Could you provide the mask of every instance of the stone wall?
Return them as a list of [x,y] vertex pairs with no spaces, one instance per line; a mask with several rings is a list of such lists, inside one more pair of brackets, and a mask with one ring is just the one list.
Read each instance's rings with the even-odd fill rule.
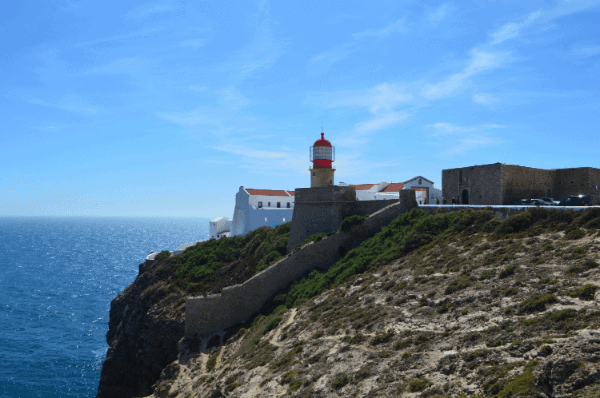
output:
[[555,196],[554,179],[554,174],[553,170],[546,170],[513,165],[502,165],[502,204],[507,204],[516,200],[546,197],[549,189],[551,194]]
[[600,189],[600,169],[587,167],[577,168],[547,170],[514,165],[496,164],[442,170],[442,196],[447,200],[447,204],[451,204],[453,198],[461,197],[461,204],[464,204],[463,193],[467,191],[468,205],[505,205],[521,199],[530,199],[550,196],[558,201],[570,195],[590,195],[594,204],[600,203]]
[[[215,333],[233,325],[244,322],[260,309],[263,305],[279,291],[298,278],[314,269],[326,270],[340,258],[340,247],[349,250],[357,246],[363,241],[373,236],[399,215],[417,207],[414,190],[401,190],[400,195],[400,201],[393,203],[385,202],[388,206],[372,214],[361,224],[355,226],[348,232],[338,232],[317,242],[306,245],[300,250],[290,254],[286,257],[242,284],[224,288],[220,294],[212,295],[205,297],[189,297],[186,301],[186,311],[185,334],[199,333]],[[341,190],[339,195],[343,198],[346,191]],[[313,192],[317,198],[320,192]]]
[[344,186],[333,186],[329,187],[323,187],[296,189],[295,204],[287,249],[288,253],[310,236],[317,233],[328,233],[337,231],[345,217],[353,215],[364,215],[371,214],[394,203],[398,202],[398,199],[384,200],[366,200],[362,201],[356,200],[356,191],[354,187]]
[[464,191],[467,190],[468,200],[468,204],[481,205],[502,205],[501,163],[495,164],[465,167],[461,168],[442,170],[442,196],[446,199],[447,204],[451,204],[453,198],[462,197]]

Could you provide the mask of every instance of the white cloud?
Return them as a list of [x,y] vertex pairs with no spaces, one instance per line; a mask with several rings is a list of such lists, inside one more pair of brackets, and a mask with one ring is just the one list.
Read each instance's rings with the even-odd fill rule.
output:
[[437,10],[430,14],[429,13],[428,19],[431,23],[435,23],[441,21],[446,15],[447,11],[449,7],[448,3],[444,3],[437,8]]
[[95,67],[85,73],[92,74],[133,74],[138,73],[145,69],[144,63],[137,57],[131,58],[125,58],[119,59],[104,65]]
[[126,20],[140,20],[149,18],[154,16],[158,14],[164,14],[170,12],[173,8],[169,6],[161,4],[151,3],[147,3],[140,6],[136,7],[131,10],[124,16]]
[[505,24],[500,28],[490,34],[491,38],[491,44],[498,44],[503,42],[507,40],[513,39],[521,34],[522,29],[530,25],[535,21],[539,19],[542,15],[542,11],[538,10],[529,14],[524,21],[517,23],[513,22]]
[[179,43],[178,47],[185,47],[198,48],[203,47],[206,41],[205,39],[188,39],[190,40],[185,40]]
[[401,32],[406,30],[404,23],[404,19],[400,19],[383,28],[379,29],[373,29],[367,30],[353,34],[353,38],[360,39],[367,37],[380,37],[378,38],[386,37],[393,33]]
[[182,126],[189,127],[203,125],[211,125],[218,128],[219,130],[224,131],[226,130],[221,120],[207,115],[208,111],[204,111],[197,108],[196,110],[185,112],[165,113],[159,114],[159,116],[174,123],[178,124]]
[[371,119],[358,123],[354,126],[354,130],[358,133],[362,133],[380,130],[387,128],[392,127],[396,125],[407,118],[406,112],[399,111],[401,112],[394,112],[386,113],[382,115],[378,115]]
[[590,57],[596,55],[600,53],[600,45],[576,45],[571,48],[571,51],[575,54],[579,56]]
[[502,141],[490,135],[489,130],[504,128],[505,126],[494,124],[490,124],[471,126],[463,126],[446,122],[439,122],[425,127],[430,131],[429,136],[435,137],[431,143],[439,147],[445,148],[439,155],[443,156],[462,155],[469,151],[476,149],[502,144]]
[[496,52],[484,51],[474,48],[471,52],[471,59],[465,68],[460,72],[451,75],[442,82],[435,84],[425,84],[420,94],[427,99],[439,99],[451,96],[461,89],[466,84],[468,79],[474,76],[482,73],[502,66],[508,62],[508,52]]
[[87,104],[83,101],[76,95],[72,95],[62,99],[56,102],[50,102],[38,99],[33,99],[29,100],[30,103],[41,106],[65,110],[77,113],[88,114],[95,114],[102,110],[102,107],[92,106]]
[[474,93],[472,96],[472,100],[476,103],[482,105],[490,105],[499,102],[499,99],[489,94],[481,93]]
[[410,103],[413,98],[412,94],[406,93],[404,87],[397,84],[384,83],[378,85],[359,95],[354,95],[344,92],[335,94],[337,98],[329,101],[327,107],[342,107],[355,106],[364,107],[368,109],[370,113],[375,114],[384,111],[390,111],[402,104]]
[[491,146],[498,145],[503,143],[503,141],[490,137],[474,135],[467,138],[462,138],[457,140],[450,144],[449,148],[443,153],[446,155],[462,155],[466,154],[466,152]]
[[358,47],[354,45],[347,44],[342,46],[334,48],[330,50],[314,55],[309,61],[309,63],[318,64],[325,66],[331,66],[332,64],[348,57],[350,54],[358,49]]
[[232,109],[236,110],[244,107],[250,104],[252,102],[240,93],[235,87],[231,86],[221,91],[221,103],[228,105]]

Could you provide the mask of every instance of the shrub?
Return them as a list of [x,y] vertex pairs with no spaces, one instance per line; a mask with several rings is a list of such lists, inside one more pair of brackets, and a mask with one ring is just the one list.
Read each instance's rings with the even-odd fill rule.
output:
[[586,234],[587,233],[583,230],[578,228],[570,231],[566,233],[564,239],[569,240],[575,240],[583,238]]
[[332,387],[335,389],[339,389],[343,387],[347,384],[348,384],[349,380],[348,376],[345,374],[340,374],[334,379],[332,383]]
[[469,276],[468,275],[464,275],[454,279],[454,280],[449,283],[445,290],[445,294],[451,294],[463,289],[464,289],[471,285],[471,281]]
[[553,294],[547,294],[542,296],[535,295],[525,300],[520,303],[521,311],[524,312],[535,312],[544,311],[546,308],[546,304],[556,303],[557,299]]
[[394,335],[394,332],[391,330],[384,334],[378,334],[371,340],[370,344],[374,346],[379,344],[386,343],[390,341]]
[[424,378],[417,378],[419,379],[414,379],[409,382],[408,387],[409,391],[412,392],[416,392],[423,391],[428,386],[429,382]]
[[528,228],[532,225],[533,219],[532,214],[528,211],[526,212],[519,213],[510,217],[503,223],[498,227],[497,232],[503,234],[515,233],[526,230]]
[[595,295],[595,293],[598,289],[598,287],[592,284],[587,284],[582,287],[570,293],[571,298],[572,297],[577,297],[584,300],[593,300]]
[[517,265],[510,265],[502,270],[499,275],[499,279],[503,279],[509,276],[514,275],[518,267]]
[[234,390],[242,384],[238,382],[234,382],[229,384],[228,384],[226,388],[227,391],[230,392]]
[[364,216],[355,215],[347,217],[346,217],[341,224],[339,230],[343,232],[348,232],[353,226],[357,225],[362,224],[367,217],[368,216]]
[[532,373],[529,370],[518,376],[513,376],[499,393],[497,398],[523,397],[530,396],[536,396],[535,391],[535,384]]
[[212,371],[215,367],[216,365],[217,357],[215,354],[208,359],[206,366],[206,368],[208,372]]
[[155,256],[155,260],[163,260],[170,257],[171,256],[171,252],[167,250],[163,250],[165,251],[161,251],[160,253]]
[[594,268],[598,268],[598,263],[594,260],[589,259],[580,264],[574,264],[570,266],[567,270],[567,273],[572,274],[576,274],[584,272]]

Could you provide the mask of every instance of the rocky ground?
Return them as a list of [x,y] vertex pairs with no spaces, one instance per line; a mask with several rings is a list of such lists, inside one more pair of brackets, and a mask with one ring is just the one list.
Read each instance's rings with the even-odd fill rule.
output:
[[193,335],[180,340],[178,357],[162,370],[151,397],[266,397],[289,396],[310,397],[483,396],[514,397],[600,397],[600,273],[597,268],[600,255],[600,232],[578,229],[538,234],[524,233],[502,237],[489,233],[463,234],[427,245],[391,263],[355,276],[294,308],[282,308],[254,318],[246,325],[209,338]]

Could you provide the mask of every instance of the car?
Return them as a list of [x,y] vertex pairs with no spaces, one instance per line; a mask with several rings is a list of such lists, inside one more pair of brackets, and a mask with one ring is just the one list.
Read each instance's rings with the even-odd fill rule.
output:
[[559,206],[587,206],[591,205],[591,196],[587,195],[574,195],[566,198],[560,201]]
[[561,202],[549,197],[542,197],[540,199],[548,203],[548,205],[557,205]]
[[521,199],[512,202],[508,204],[511,205],[518,205],[522,206],[524,205],[529,206],[533,205],[532,200],[530,199]]

